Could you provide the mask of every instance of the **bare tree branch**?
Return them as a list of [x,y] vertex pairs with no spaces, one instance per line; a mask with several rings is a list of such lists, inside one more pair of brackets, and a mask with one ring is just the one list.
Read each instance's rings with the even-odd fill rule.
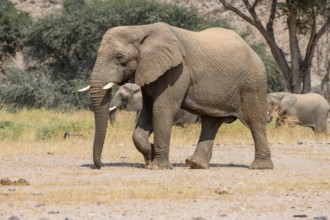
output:
[[[319,40],[326,32],[330,27],[330,17],[328,17],[326,21],[318,32],[316,34],[316,17],[315,13],[313,13],[313,22],[312,31],[308,44],[304,61],[303,60],[302,67],[305,70],[312,61],[315,49],[316,46]],[[314,12],[314,10],[312,11]],[[315,21],[315,25],[314,23]]]
[[309,40],[306,51],[304,61],[302,65],[302,68],[307,67],[309,62],[311,62],[314,52],[315,46],[313,50],[313,45],[314,43],[316,47],[315,41],[316,33],[316,17],[314,8],[312,5],[312,23],[311,32]]
[[259,2],[261,0],[255,0],[252,6],[250,6],[254,9]]
[[271,9],[266,27],[267,32],[272,39],[274,42],[275,40],[274,32],[273,28],[273,25],[274,23],[276,10],[277,0],[273,0],[272,2]]
[[230,4],[227,3],[226,0],[220,0],[224,7],[228,10],[232,11],[242,18],[243,19],[252,25],[255,26],[255,24],[254,20],[253,20],[248,16],[243,13],[239,10]]
[[266,32],[266,31],[259,18],[255,11],[255,7],[256,6],[252,7],[248,0],[243,0],[244,3],[249,12],[252,17],[254,21],[255,25],[260,32]]

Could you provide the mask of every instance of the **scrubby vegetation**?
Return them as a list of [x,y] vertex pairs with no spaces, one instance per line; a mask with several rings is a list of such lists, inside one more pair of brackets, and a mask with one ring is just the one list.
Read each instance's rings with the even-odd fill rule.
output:
[[17,10],[12,3],[6,0],[0,0],[0,63],[7,55],[15,55],[17,50],[21,50],[23,46],[21,41],[22,39],[22,32],[24,28],[31,22],[31,20],[28,14]]
[[[14,41],[19,48],[23,48],[30,61],[30,67],[25,70],[20,70],[6,66],[6,77],[0,77],[0,106],[12,109],[18,109],[23,107],[32,108],[41,108],[65,110],[87,108],[90,103],[89,94],[80,94],[76,91],[89,83],[89,79],[96,57],[96,53],[103,35],[108,28],[120,25],[129,25],[146,24],[161,21],[176,26],[192,30],[200,30],[212,26],[230,27],[223,20],[205,20],[196,13],[174,5],[163,4],[148,0],[137,1],[133,0],[108,0],[104,1],[64,0],[64,9],[60,15],[51,15],[40,20],[21,19],[19,15],[15,21],[20,25],[9,25],[10,29],[18,30],[18,34],[12,34]],[[271,58],[265,55],[265,50],[263,46],[258,45],[254,47],[264,60],[269,72],[270,91],[281,90],[281,80],[277,77],[279,73],[275,63]],[[0,16],[7,13],[15,14],[17,11],[6,10],[2,8]],[[4,57],[12,52],[7,46],[3,53]],[[24,28],[27,20],[31,23],[28,28]],[[2,21],[0,28],[8,28]],[[11,41],[5,40],[6,45],[12,45]]]
[[[67,134],[66,138],[71,139],[87,141],[91,147],[94,134],[94,124],[93,113],[85,110],[73,112],[68,112],[64,113],[42,109],[38,110],[28,110],[24,109],[13,113],[4,110],[0,110],[0,139],[5,142],[18,140],[36,143],[45,141],[48,142],[65,140],[65,135]],[[270,143],[297,143],[298,140],[313,140],[318,139],[321,141],[328,141],[329,136],[315,136],[313,131],[309,128],[300,126],[291,127],[285,126],[279,129],[275,129],[274,121],[267,125],[267,135]],[[117,122],[108,128],[107,139],[113,145],[117,146],[123,143],[133,146],[131,137],[134,127],[135,112],[118,111],[117,116]],[[225,124],[220,128],[219,133],[216,137],[214,144],[253,144],[253,140],[248,128],[243,125],[238,119],[232,124],[227,125]],[[200,132],[200,124],[194,124],[192,125],[187,125],[183,128],[179,126],[173,126],[171,140],[171,145],[180,145],[193,144],[197,143]]]

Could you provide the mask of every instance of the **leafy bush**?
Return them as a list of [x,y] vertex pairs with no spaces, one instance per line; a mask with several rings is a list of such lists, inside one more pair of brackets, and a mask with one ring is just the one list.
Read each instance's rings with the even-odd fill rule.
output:
[[5,121],[0,121],[0,139],[11,138],[19,138],[24,132],[26,127],[22,124],[17,122]]
[[48,67],[42,65],[31,68],[25,71],[14,68],[7,68],[6,78],[1,80],[0,89],[0,97],[2,97],[2,104],[8,109],[14,111],[23,107],[32,108],[45,108],[49,109],[51,108],[61,110],[67,110],[75,106],[84,106],[76,101],[79,100],[84,100],[88,103],[89,96],[85,94],[81,94],[76,90],[71,89],[73,88],[82,87],[82,82],[78,80],[71,81],[59,80],[53,81],[50,76]]
[[0,62],[5,57],[9,55],[15,55],[15,52],[22,49],[21,36],[22,38],[22,28],[28,25],[31,20],[27,13],[18,11],[15,7],[10,1],[6,0],[0,0]]

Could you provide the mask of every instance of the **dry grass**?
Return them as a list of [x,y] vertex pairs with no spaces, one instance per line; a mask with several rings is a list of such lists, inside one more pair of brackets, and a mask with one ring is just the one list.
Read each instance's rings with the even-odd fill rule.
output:
[[[66,113],[62,113],[43,110],[23,110],[16,113],[9,113],[4,111],[0,111],[0,121],[8,121],[13,122],[20,126],[24,130],[17,136],[13,137],[9,135],[1,138],[2,140],[15,142],[20,141],[35,142],[38,129],[49,125],[54,122],[72,124],[81,124],[77,132],[68,130],[73,136],[77,135],[76,139],[92,140],[94,132],[94,120],[93,113],[89,111],[85,111]],[[276,130],[273,122],[267,125],[267,136],[270,143],[295,143],[304,139],[320,141],[329,141],[330,139],[325,135],[316,136],[310,128],[298,126],[293,127],[285,126]],[[248,144],[253,144],[253,140],[249,130],[238,120],[231,124],[225,124],[220,128],[215,140],[214,144],[231,144],[235,143]],[[107,137],[114,144],[126,142],[131,140],[132,133],[134,126],[135,113],[127,112],[119,112],[117,115],[117,122],[114,126],[109,125]],[[194,125],[186,125],[184,128],[180,127],[173,127],[171,141],[172,145],[193,144],[197,143],[200,131],[200,124]],[[51,138],[47,142],[62,140],[65,130],[57,132],[60,133]]]

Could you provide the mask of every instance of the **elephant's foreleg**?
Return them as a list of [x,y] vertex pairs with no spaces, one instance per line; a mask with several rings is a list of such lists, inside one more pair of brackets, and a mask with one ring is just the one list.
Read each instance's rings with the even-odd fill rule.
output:
[[137,120],[136,126],[133,133],[133,140],[134,144],[137,149],[144,157],[147,166],[152,161],[153,157],[153,146],[149,141],[148,139],[150,135],[153,131],[152,124],[152,109],[149,109],[144,107],[139,114],[139,116]]
[[317,134],[322,134],[327,135],[327,121],[328,113],[326,112],[327,113],[323,115],[321,114],[317,115],[316,118],[316,123],[315,123],[316,125],[314,129],[312,130]]
[[171,133],[172,126],[174,115],[174,113],[172,114],[171,110],[173,110],[163,108],[161,109],[157,108],[159,110],[153,111],[153,116],[154,138],[154,153],[152,162],[148,165],[147,169],[172,169],[172,165],[169,161],[169,148]]
[[219,128],[223,122],[223,118],[216,118],[204,116],[202,116],[201,119],[201,125],[202,127],[200,137],[195,151],[194,154],[186,159],[186,164],[190,167],[194,169],[205,169],[209,168],[209,162],[211,159],[214,139],[216,135]]

